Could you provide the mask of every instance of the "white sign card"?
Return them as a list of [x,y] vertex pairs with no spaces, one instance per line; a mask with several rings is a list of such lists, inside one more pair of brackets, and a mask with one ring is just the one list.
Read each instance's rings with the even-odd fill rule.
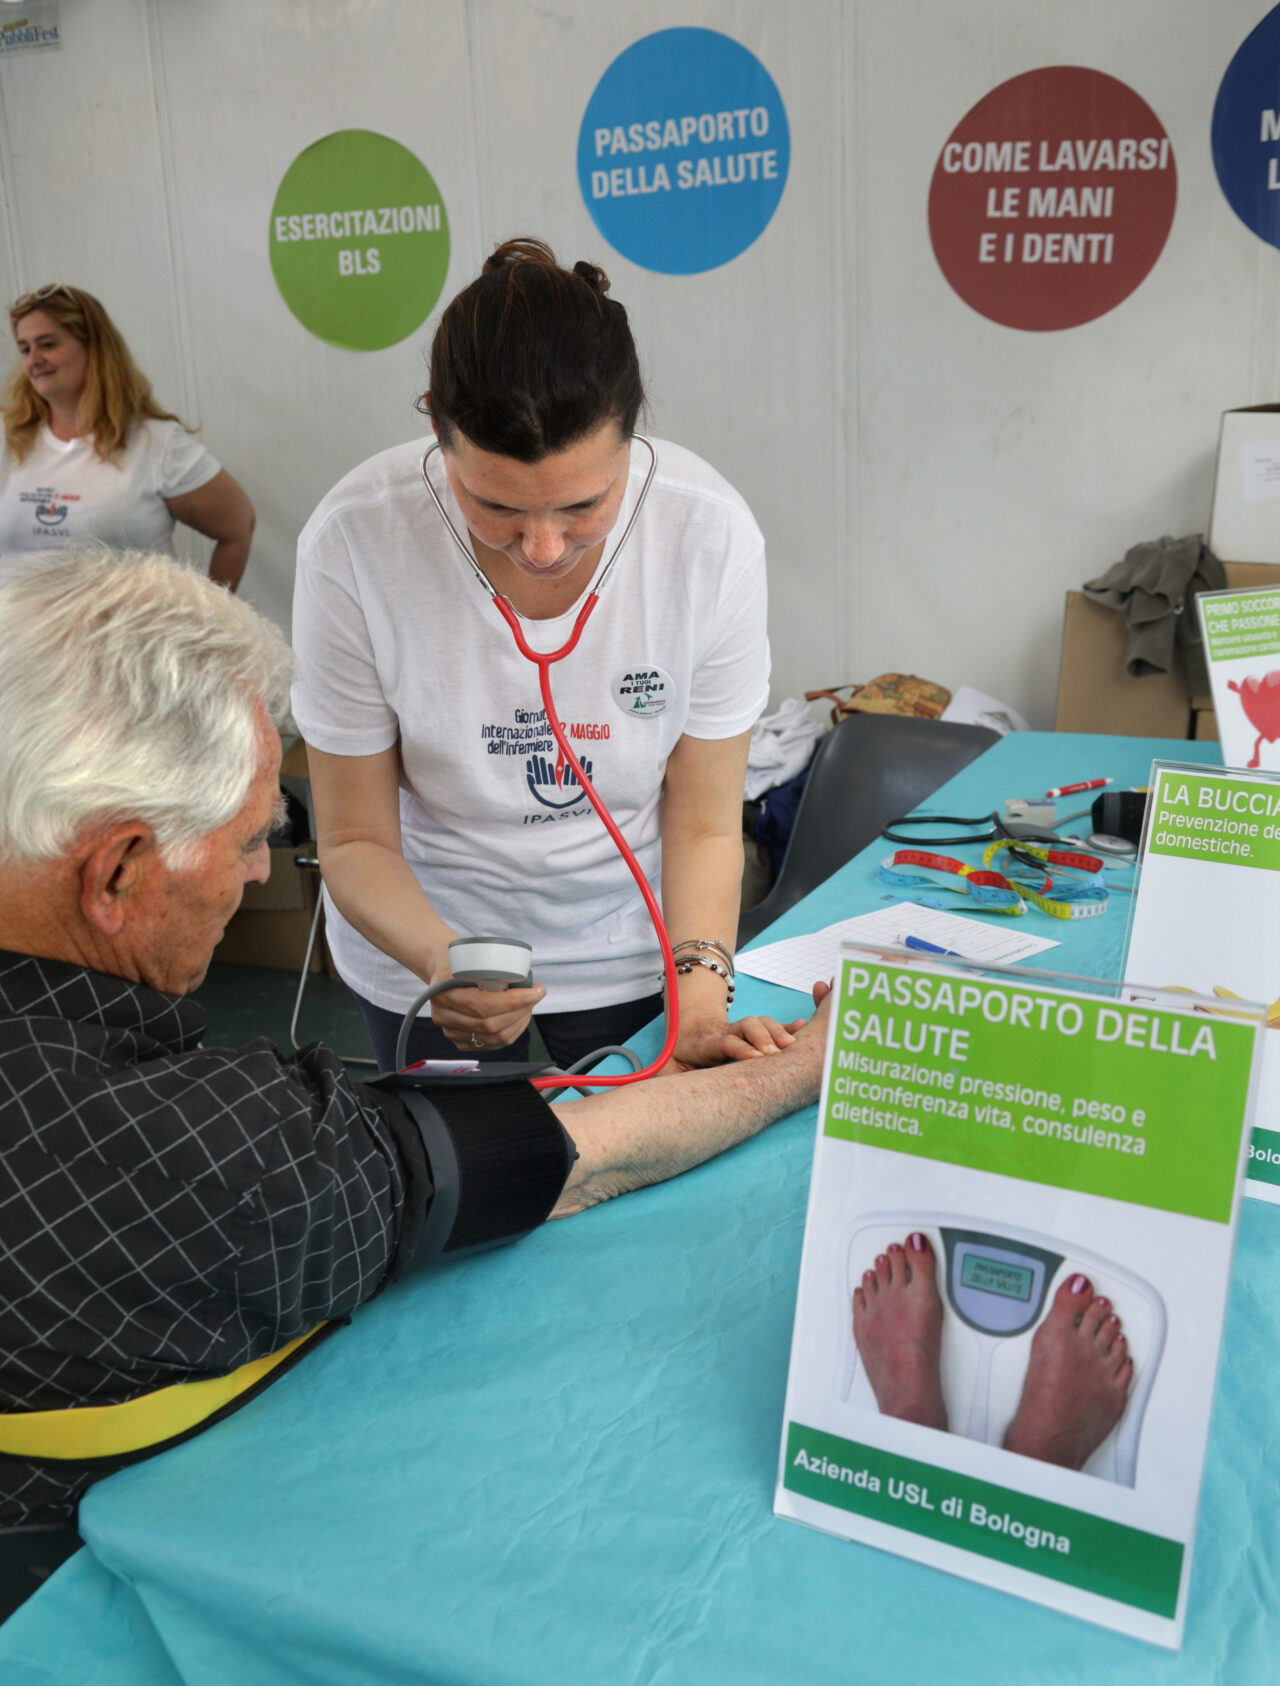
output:
[[1204,593],[1196,598],[1224,764],[1235,767],[1280,769],[1280,592],[1280,588]]
[[775,1504],[776,1515],[882,1548],[1170,1648],[1179,1644],[1239,1205],[1241,1161],[1255,1065],[1257,1017],[1205,1018],[1198,1002],[1172,995],[1137,1004],[1068,988],[1066,980],[846,949],[831,1021],[807,1216]]
[[1241,446],[1242,494],[1246,501],[1259,501],[1280,498],[1280,439],[1250,440]]
[[1193,991],[1214,1001],[1205,1011],[1220,1015],[1234,1011],[1237,997],[1263,1006],[1267,1016],[1254,1127],[1248,1156],[1246,1193],[1254,1198],[1280,1205],[1280,775],[1157,762],[1153,765],[1138,884],[1131,913],[1124,969],[1124,981],[1151,980],[1164,987]]

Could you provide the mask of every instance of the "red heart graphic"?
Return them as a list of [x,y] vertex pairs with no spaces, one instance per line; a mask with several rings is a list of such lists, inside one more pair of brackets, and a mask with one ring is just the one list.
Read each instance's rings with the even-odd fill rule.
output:
[[1246,716],[1259,734],[1249,768],[1259,767],[1260,746],[1264,740],[1269,743],[1280,739],[1280,671],[1271,671],[1260,680],[1251,676],[1246,678],[1242,685],[1230,680],[1227,688],[1239,695]]

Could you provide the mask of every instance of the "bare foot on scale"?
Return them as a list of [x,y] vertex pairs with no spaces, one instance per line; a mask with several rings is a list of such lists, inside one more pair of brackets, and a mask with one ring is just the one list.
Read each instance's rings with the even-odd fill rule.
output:
[[1107,1299],[1094,1296],[1088,1278],[1078,1273],[1059,1285],[1049,1313],[1034,1336],[1020,1403],[1004,1439],[1004,1448],[1076,1471],[1081,1468],[1118,1422],[1125,1408],[1134,1369],[1120,1321]]
[[881,1414],[945,1431],[948,1425],[940,1378],[940,1362],[943,1307],[936,1281],[936,1258],[927,1237],[917,1231],[909,1236],[906,1247],[896,1243],[876,1259],[875,1268],[864,1272],[861,1285],[853,1293],[853,1331],[857,1348]]

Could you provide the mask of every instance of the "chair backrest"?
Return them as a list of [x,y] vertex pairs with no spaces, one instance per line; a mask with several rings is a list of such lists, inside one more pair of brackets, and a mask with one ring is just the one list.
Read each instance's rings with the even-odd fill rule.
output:
[[777,880],[765,900],[741,915],[737,943],[743,945],[870,843],[890,820],[904,816],[1000,738],[988,728],[904,716],[863,713],[847,716],[818,745]]

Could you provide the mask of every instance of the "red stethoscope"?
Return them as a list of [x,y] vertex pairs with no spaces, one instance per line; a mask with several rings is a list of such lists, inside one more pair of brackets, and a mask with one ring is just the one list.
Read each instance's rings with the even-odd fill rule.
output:
[[[425,453],[421,467],[425,486],[454,544],[510,629],[520,654],[537,667],[542,701],[558,747],[629,868],[649,912],[662,954],[666,988],[666,1037],[660,1053],[647,1068],[620,1075],[597,1077],[573,1074],[573,1087],[616,1087],[646,1079],[656,1074],[671,1058],[679,1033],[676,963],[659,904],[635,856],[572,749],[553,704],[549,668],[569,655],[575,648],[639,516],[656,473],[657,459],[652,444],[641,435],[634,436],[649,452],[650,464],[636,504],[618,541],[583,602],[569,636],[557,651],[539,652],[530,645],[516,610],[485,576],[429,478],[427,463],[442,447],[436,442]],[[530,1079],[537,1088],[564,1088],[567,1077],[549,1075]]]

